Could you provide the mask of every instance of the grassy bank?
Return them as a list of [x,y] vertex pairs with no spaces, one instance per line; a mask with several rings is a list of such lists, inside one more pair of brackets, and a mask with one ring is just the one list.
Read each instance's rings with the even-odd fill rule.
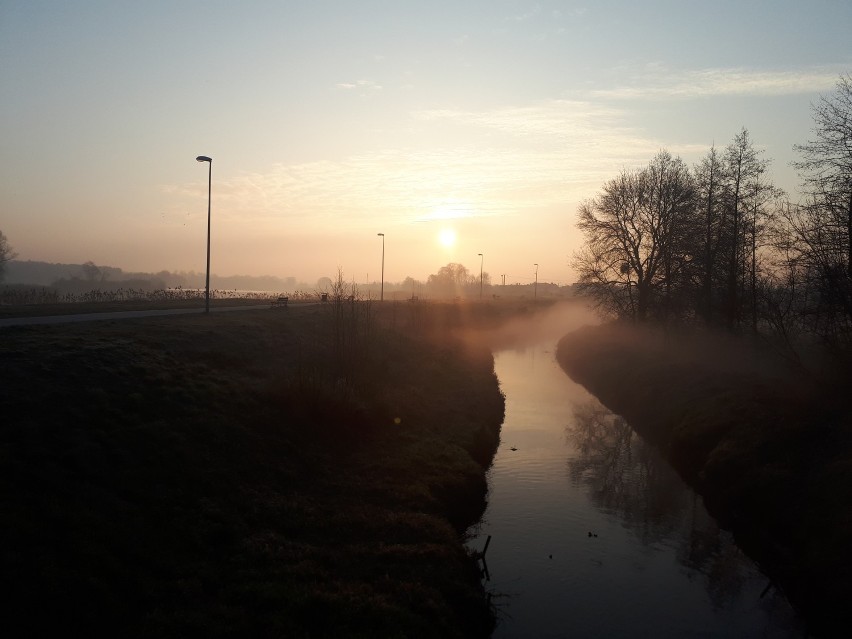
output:
[[489,635],[493,623],[475,563],[461,544],[461,531],[481,515],[486,487],[484,472],[498,443],[503,407],[489,352],[451,340],[448,329],[468,319],[440,309],[363,305],[335,309],[333,305],[49,326],[0,329],[0,473],[4,623],[34,636],[52,632],[121,636],[480,637]]
[[638,432],[661,448],[683,477],[703,495],[711,513],[734,532],[740,545],[758,561],[775,582],[804,613],[812,630],[820,636],[835,636],[852,625],[848,601],[852,591],[852,423],[850,419],[849,380],[835,379],[818,384],[784,373],[781,367],[750,354],[742,344],[717,338],[669,337],[628,329],[595,326],[569,334],[559,342],[557,358],[568,374],[595,394],[607,407],[625,417]]

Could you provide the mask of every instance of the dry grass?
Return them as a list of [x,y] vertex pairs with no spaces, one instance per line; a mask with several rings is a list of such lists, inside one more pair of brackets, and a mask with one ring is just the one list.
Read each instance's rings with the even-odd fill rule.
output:
[[452,342],[446,331],[466,320],[446,321],[444,309],[394,309],[387,304],[370,320],[375,324],[357,367],[342,361],[330,341],[334,320],[323,306],[62,325],[0,328],[0,466],[2,470],[2,558],[4,619],[8,626],[29,627],[32,636],[74,628],[80,633],[127,636],[460,637],[488,636],[493,622],[474,563],[461,544],[460,533],[484,508],[485,470],[497,445],[503,407],[489,351]]

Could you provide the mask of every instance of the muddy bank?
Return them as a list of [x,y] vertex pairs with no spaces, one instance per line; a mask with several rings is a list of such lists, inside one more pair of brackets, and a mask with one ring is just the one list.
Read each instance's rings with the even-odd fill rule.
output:
[[566,335],[558,344],[557,358],[565,371],[615,412],[621,414],[644,437],[659,447],[686,481],[702,495],[711,513],[734,533],[740,546],[761,564],[773,581],[803,613],[816,636],[832,636],[852,623],[848,603],[852,573],[852,436],[846,394],[837,392],[842,384],[830,387],[807,383],[784,374],[780,368],[757,358],[735,342],[718,339],[664,336],[628,329],[589,327]]

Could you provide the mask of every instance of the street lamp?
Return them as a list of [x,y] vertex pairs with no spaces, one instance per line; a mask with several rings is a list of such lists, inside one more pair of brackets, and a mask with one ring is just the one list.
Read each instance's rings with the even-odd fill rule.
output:
[[205,313],[209,313],[209,287],[210,265],[210,249],[211,197],[212,173],[212,158],[201,155],[195,159],[199,162],[208,162],[208,206],[207,229],[207,249],[206,272],[205,295]]
[[483,291],[483,269],[484,257],[482,253],[477,254],[481,257],[480,281],[480,299],[482,299]]
[[381,284],[380,301],[383,301],[383,290],[384,268],[385,246],[385,233],[378,233],[377,236],[382,236],[382,256],[381,279]]
[[533,265],[536,267],[535,274],[534,296],[535,299],[537,296],[537,281],[538,263],[537,263]]

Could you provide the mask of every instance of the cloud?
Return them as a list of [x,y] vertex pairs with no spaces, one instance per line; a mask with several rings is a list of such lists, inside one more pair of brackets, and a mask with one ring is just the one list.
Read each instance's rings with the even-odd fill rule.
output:
[[[458,125],[480,129],[502,136],[498,141],[512,148],[536,149],[550,153],[581,157],[587,162],[595,158],[619,157],[627,161],[646,154],[649,147],[658,143],[650,141],[626,124],[630,115],[627,110],[601,103],[575,100],[548,100],[525,106],[507,107],[484,111],[433,110],[417,112],[414,117],[426,121],[446,121]],[[488,137],[494,144],[494,134]]]
[[[510,217],[564,208],[594,194],[603,182],[621,170],[645,165],[661,147],[688,160],[702,156],[708,145],[653,137],[639,126],[635,109],[619,99],[755,95],[770,95],[833,89],[837,74],[825,69],[795,72],[762,72],[733,69],[715,69],[675,74],[661,67],[645,67],[629,87],[589,92],[584,99],[554,99],[486,109],[431,109],[412,112],[396,126],[384,125],[370,141],[371,150],[317,161],[271,165],[267,170],[224,177],[215,184],[214,195],[220,216],[257,229],[310,229],[327,233],[344,234],[380,225],[384,228],[450,218]],[[173,198],[197,201],[206,197],[206,183],[200,182],[163,187]],[[379,85],[367,80],[337,85],[343,90],[368,90]]]
[[506,21],[523,22],[536,17],[541,14],[541,4],[534,4],[530,10],[526,12],[505,18]]
[[335,88],[343,90],[353,90],[357,89],[372,90],[381,90],[383,87],[377,83],[371,80],[358,80],[354,82],[344,82],[336,84]]
[[[587,196],[622,167],[644,165],[662,145],[658,140],[650,140],[625,125],[623,111],[579,101],[553,100],[530,105],[477,111],[431,110],[411,114],[421,134],[421,144],[409,142],[407,148],[392,148],[356,154],[344,159],[273,165],[268,170],[220,179],[214,189],[219,215],[244,221],[258,227],[320,228],[339,233],[377,225],[404,224],[440,219],[442,215],[457,217],[517,216],[530,211],[565,206]],[[205,199],[207,185],[200,182],[165,188],[176,197]],[[675,154],[682,150],[667,146]]]
[[720,96],[773,96],[820,92],[832,89],[841,70],[825,68],[785,71],[757,71],[739,68],[698,70],[685,72],[671,72],[659,66],[651,66],[640,72],[634,74],[629,85],[608,89],[594,90],[589,93],[590,98],[624,100],[646,99],[650,100],[679,98],[684,99]]

